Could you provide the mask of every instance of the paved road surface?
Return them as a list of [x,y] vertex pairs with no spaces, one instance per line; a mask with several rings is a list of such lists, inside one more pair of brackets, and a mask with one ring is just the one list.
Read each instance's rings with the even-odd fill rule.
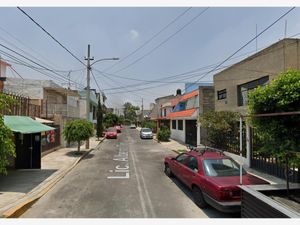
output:
[[62,180],[58,184],[27,211],[22,217],[37,218],[43,217],[58,218],[198,218],[219,218],[232,217],[232,215],[219,212],[212,208],[202,210],[196,206],[192,200],[191,192],[177,180],[168,178],[163,171],[163,160],[165,155],[176,154],[152,140],[140,140],[137,129],[126,129],[119,135],[117,140],[106,140],[95,150],[83,160]]

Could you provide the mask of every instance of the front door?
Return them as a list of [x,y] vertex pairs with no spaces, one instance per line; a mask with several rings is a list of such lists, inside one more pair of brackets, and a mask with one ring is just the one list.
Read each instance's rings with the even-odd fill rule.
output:
[[41,167],[41,135],[40,133],[28,134],[21,134],[19,133],[15,135],[16,145],[16,165],[15,165],[17,169],[40,169]]
[[193,146],[197,146],[197,124],[196,120],[186,120],[185,123],[186,121],[185,126],[186,136],[186,144],[192,145]]

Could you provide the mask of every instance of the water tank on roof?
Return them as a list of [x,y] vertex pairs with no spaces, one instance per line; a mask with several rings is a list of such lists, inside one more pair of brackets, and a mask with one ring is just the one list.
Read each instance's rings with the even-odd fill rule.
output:
[[176,92],[176,96],[179,95],[181,95],[181,89],[177,89]]

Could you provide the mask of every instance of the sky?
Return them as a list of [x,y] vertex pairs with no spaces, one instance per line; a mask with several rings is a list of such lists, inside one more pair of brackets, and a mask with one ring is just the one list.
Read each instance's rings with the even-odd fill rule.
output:
[[[16,72],[8,70],[7,77],[16,77],[20,75],[24,78],[39,79],[51,79],[61,85],[67,85],[69,70],[72,88],[83,88],[87,85],[85,61],[88,43],[91,47],[91,55],[95,61],[99,59],[117,57],[118,61],[109,60],[97,62],[92,66],[91,83],[91,88],[101,89],[107,97],[107,107],[120,108],[127,100],[135,105],[141,106],[143,98],[144,109],[149,109],[149,104],[159,97],[174,94],[178,88],[184,90],[184,83],[201,82],[213,82],[213,77],[219,70],[208,72],[227,58],[271,24],[292,7],[174,7],[20,7],[80,60],[76,59],[51,38],[27,17],[16,7],[0,7],[0,45],[0,55],[2,59],[8,60]],[[260,36],[244,48],[217,69],[228,66],[245,58],[285,37],[300,38],[300,9],[296,8]],[[57,74],[39,68],[34,70],[28,66],[41,67],[32,61],[52,70]],[[4,47],[8,47],[32,60],[28,61]],[[20,65],[19,58],[25,61],[27,66]],[[98,86],[93,78],[97,79]]]

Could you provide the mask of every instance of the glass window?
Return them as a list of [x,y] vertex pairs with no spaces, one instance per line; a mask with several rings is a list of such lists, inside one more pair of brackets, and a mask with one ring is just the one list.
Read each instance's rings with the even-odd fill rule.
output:
[[172,120],[172,129],[176,129],[176,120]]
[[196,158],[192,156],[191,156],[188,161],[187,165],[189,168],[193,170],[196,169],[198,170],[198,163]]
[[225,89],[219,91],[217,91],[217,94],[218,100],[226,99],[227,97],[227,90]]
[[[205,173],[208,176],[220,177],[229,176],[239,176],[240,174],[240,166],[236,162],[231,159],[206,159],[208,160],[203,160],[203,165]],[[246,173],[246,172],[243,168],[243,175],[247,174]]]
[[259,79],[255,80],[254,80],[250,82],[243,84],[237,86],[238,96],[238,106],[243,106],[247,105],[248,97],[248,92],[253,89],[254,89],[259,86],[262,86],[267,84],[269,80],[269,76],[266,76]]
[[189,155],[182,153],[184,154],[182,154],[178,156],[177,155],[176,161],[180,163],[183,163],[184,161],[188,156]]
[[183,130],[183,120],[178,120],[178,130]]
[[149,128],[142,128],[142,132],[151,132],[153,131]]

